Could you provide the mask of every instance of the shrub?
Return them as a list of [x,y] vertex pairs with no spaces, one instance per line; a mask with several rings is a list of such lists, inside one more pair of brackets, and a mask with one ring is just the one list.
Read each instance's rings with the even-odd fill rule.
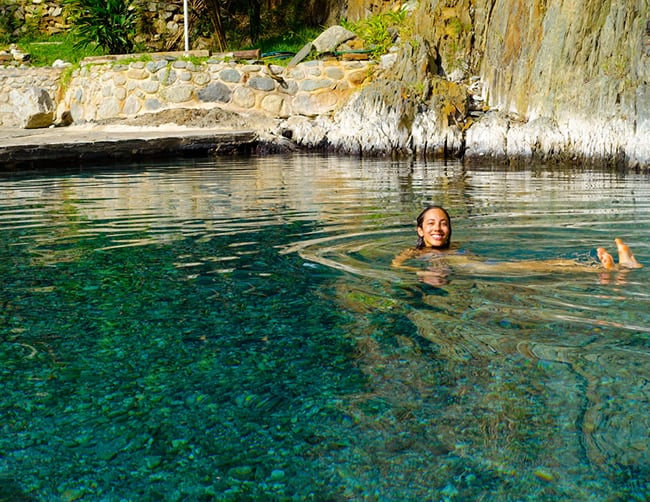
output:
[[137,32],[138,15],[134,8],[128,1],[118,0],[65,0],[65,4],[69,8],[75,36],[79,39],[77,46],[82,47],[93,45],[99,47],[110,54],[126,54],[132,52],[134,45],[134,38]]
[[388,11],[361,20],[357,22],[341,21],[341,25],[354,33],[373,47],[372,53],[375,58],[386,53],[390,47],[394,43],[395,37],[398,32],[406,27],[408,19],[406,10],[402,9],[398,11]]

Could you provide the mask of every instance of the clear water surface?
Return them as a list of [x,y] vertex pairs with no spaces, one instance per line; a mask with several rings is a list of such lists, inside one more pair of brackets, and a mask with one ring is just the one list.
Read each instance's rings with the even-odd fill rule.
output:
[[[553,167],[517,171],[446,163],[403,162],[297,155],[288,157],[196,159],[59,173],[5,174],[0,177],[0,373],[1,377],[0,492],[1,500],[342,500],[647,500],[650,494],[650,245],[650,180],[646,175]],[[416,271],[391,268],[392,257],[414,243],[414,217],[429,201],[445,205],[453,215],[453,240],[479,260],[489,264],[527,260],[573,259],[585,264],[593,260],[596,245],[614,250],[613,238],[623,236],[646,267],[637,271],[603,273],[594,268],[500,272],[498,268],[449,269],[446,283],[435,286],[419,281]]]

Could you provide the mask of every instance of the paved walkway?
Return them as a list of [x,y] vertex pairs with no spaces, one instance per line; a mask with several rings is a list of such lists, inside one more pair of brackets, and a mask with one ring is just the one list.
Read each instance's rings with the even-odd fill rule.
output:
[[227,153],[244,149],[252,145],[257,139],[257,134],[251,130],[229,130],[179,127],[99,127],[72,126],[58,128],[34,129],[0,128],[0,171],[17,166],[26,165],[37,167],[54,167],[89,161],[94,162],[104,162],[122,160],[135,160],[140,158],[203,154],[220,152]]

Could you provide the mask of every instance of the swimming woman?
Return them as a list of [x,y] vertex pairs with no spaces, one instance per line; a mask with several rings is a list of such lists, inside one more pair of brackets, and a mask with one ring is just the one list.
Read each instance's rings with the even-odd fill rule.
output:
[[[451,219],[448,212],[442,206],[427,206],[418,216],[416,220],[416,229],[418,237],[415,247],[407,249],[396,257],[391,264],[396,267],[402,267],[405,261],[418,257],[430,258],[434,261],[444,258],[445,269],[452,264],[474,269],[486,270],[515,271],[543,271],[547,272],[568,267],[579,270],[588,270],[593,271],[595,267],[572,260],[561,259],[538,261],[492,262],[486,263],[466,255],[450,252],[452,230]],[[637,261],[627,245],[622,240],[617,238],[615,242],[617,246],[619,260],[617,265],[609,253],[602,247],[597,248],[597,254],[601,267],[607,270],[614,270],[638,268],[644,266]]]

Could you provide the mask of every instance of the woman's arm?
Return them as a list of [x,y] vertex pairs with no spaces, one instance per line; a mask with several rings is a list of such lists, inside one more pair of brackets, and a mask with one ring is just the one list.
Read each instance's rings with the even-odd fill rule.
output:
[[398,268],[409,270],[419,270],[414,267],[403,266],[404,262],[413,258],[419,253],[413,248],[408,248],[403,251],[394,258],[391,263],[391,266]]

